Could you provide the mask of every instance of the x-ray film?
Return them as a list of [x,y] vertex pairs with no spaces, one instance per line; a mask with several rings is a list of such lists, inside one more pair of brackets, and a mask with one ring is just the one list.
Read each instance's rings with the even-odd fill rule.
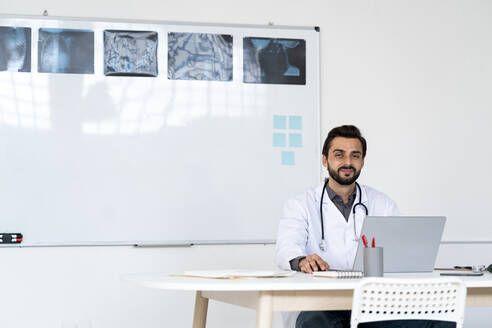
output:
[[243,82],[248,83],[283,84],[297,84],[302,85],[306,84],[305,67],[306,69],[306,45],[305,40],[298,39],[260,38],[252,37],[247,37],[243,39]]
[[27,72],[31,72],[31,28],[23,27],[14,27],[0,26],[0,71]]
[[231,35],[192,33],[180,33],[170,32],[168,35],[168,78],[172,80],[197,80],[220,81],[231,81],[233,77],[233,39]]
[[62,73],[85,74],[94,74],[94,35],[93,31],[86,30],[47,28],[39,28],[38,53],[38,71],[45,73]]
[[104,74],[107,76],[149,76],[156,77],[158,74],[157,53],[158,43],[158,37],[157,32],[147,31],[130,31],[104,30]]

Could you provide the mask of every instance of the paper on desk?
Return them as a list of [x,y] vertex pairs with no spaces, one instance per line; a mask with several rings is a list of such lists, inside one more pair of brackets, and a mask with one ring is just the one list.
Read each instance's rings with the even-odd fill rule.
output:
[[242,270],[194,270],[190,271],[185,271],[182,276],[193,277],[209,278],[220,279],[227,279],[250,278],[276,278],[292,276],[294,273],[294,271],[274,271]]

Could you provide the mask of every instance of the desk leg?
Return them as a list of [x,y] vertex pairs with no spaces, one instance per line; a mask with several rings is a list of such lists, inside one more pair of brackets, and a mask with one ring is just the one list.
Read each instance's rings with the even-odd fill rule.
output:
[[272,328],[273,308],[273,301],[272,303],[273,295],[273,291],[263,291],[259,293],[257,309],[257,328]]
[[194,315],[193,324],[193,328],[205,328],[206,324],[206,320],[208,307],[208,298],[206,298],[202,297],[201,292],[202,291],[197,291],[196,294],[195,304]]

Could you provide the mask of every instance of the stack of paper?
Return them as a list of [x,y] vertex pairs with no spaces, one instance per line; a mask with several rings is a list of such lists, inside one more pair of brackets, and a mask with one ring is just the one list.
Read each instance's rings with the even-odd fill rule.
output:
[[195,270],[191,271],[185,271],[183,276],[192,277],[210,278],[219,279],[228,279],[251,278],[272,278],[287,277],[293,275],[295,271],[269,271],[247,270]]

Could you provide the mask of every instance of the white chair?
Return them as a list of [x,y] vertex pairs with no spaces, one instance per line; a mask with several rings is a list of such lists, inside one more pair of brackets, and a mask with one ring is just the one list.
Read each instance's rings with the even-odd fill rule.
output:
[[466,288],[462,280],[451,278],[401,279],[387,278],[364,278],[354,292],[351,319],[351,328],[356,328],[359,323],[392,320],[407,320],[411,319],[438,320],[456,322],[456,328],[463,328],[466,294]]

